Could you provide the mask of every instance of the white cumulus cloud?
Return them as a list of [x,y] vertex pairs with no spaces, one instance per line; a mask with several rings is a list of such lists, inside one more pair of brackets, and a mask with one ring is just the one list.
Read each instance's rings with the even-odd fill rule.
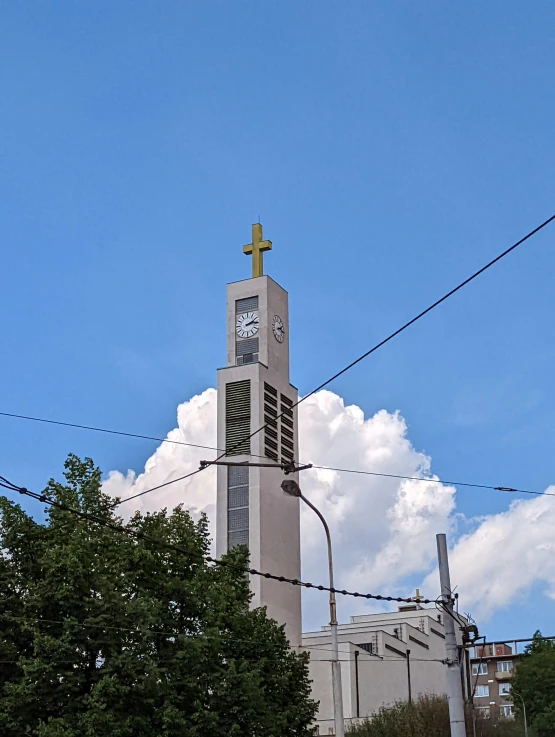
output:
[[[103,490],[113,496],[124,499],[191,473],[199,468],[200,460],[213,458],[215,452],[206,448],[186,446],[179,443],[190,443],[200,446],[214,447],[216,438],[216,390],[208,390],[179,405],[177,411],[177,427],[167,434],[166,439],[174,442],[163,442],[146,462],[143,472],[137,475],[133,469],[124,474],[118,470],[110,471],[103,485]],[[123,515],[139,510],[144,513],[165,507],[171,509],[182,503],[197,519],[202,512],[207,514],[210,520],[214,521],[216,490],[215,468],[210,468],[195,476],[169,485],[124,504],[117,510]]]
[[[457,586],[463,599],[465,610],[471,607],[474,617],[486,618],[499,609],[507,606],[514,600],[527,594],[533,585],[539,582],[545,587],[545,594],[555,600],[555,497],[542,495],[531,499],[514,501],[507,511],[482,518],[474,531],[460,536],[450,553],[451,582],[453,587]],[[438,588],[437,577],[434,571],[428,576],[424,585],[429,589]],[[555,493],[555,486],[547,489],[550,494]]]
[[[440,592],[434,571],[436,551],[435,536],[438,532],[456,533],[455,488],[432,481],[413,481],[315,468],[301,473],[302,492],[322,511],[331,528],[337,586],[365,592],[407,595],[406,578],[424,577],[423,592],[431,598]],[[508,511],[474,521],[474,531],[459,537],[451,553],[452,581],[458,585],[465,608],[477,605],[476,613],[485,616],[508,604],[537,580],[546,583],[546,593],[555,599],[555,547],[552,531],[555,527],[555,499],[547,496],[513,503]],[[340,396],[323,390],[308,398],[299,408],[301,462],[322,466],[432,479],[430,458],[414,448],[407,436],[407,427],[402,415],[382,410],[367,419],[358,406],[346,406]],[[142,473],[110,471],[103,485],[109,494],[125,498],[197,470],[201,459],[214,457],[214,451],[172,443],[162,443],[146,462]],[[208,515],[214,535],[216,486],[215,469],[210,469],[122,505],[120,512],[147,511],[184,504],[196,518],[202,511]],[[169,432],[166,439],[204,446],[216,445],[216,391],[209,389],[178,406],[177,427]],[[311,509],[302,510],[302,579],[320,583],[328,580],[324,530]],[[327,600],[320,592],[308,591],[303,593],[305,629],[316,628],[327,620]],[[340,599],[340,619],[371,606],[361,599]]]

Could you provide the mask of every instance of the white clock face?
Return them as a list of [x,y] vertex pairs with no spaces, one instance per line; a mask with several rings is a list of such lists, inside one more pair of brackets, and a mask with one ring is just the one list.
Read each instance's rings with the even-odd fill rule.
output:
[[285,335],[285,329],[283,321],[278,315],[275,315],[272,320],[272,328],[274,336],[278,342],[282,343],[284,339]]
[[241,338],[249,338],[256,334],[259,328],[259,316],[254,312],[248,312],[237,316],[236,325],[236,333]]

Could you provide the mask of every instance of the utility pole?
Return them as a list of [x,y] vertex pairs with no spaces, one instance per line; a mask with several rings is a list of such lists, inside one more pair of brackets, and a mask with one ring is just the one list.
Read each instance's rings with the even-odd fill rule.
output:
[[444,620],[446,651],[447,677],[447,691],[451,733],[451,737],[466,737],[465,723],[464,704],[458,654],[458,650],[455,629],[455,617],[453,611],[453,606],[448,559],[446,534],[437,534],[436,539],[437,543],[439,572],[441,588],[441,596],[445,612]]
[[412,696],[411,679],[410,656],[410,649],[407,649],[406,652],[407,669],[408,691],[408,704],[411,705],[412,703]]

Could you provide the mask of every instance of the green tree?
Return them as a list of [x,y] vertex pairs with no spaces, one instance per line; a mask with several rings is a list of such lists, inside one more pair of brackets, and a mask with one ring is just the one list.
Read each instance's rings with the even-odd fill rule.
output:
[[541,633],[537,630],[531,644],[527,646],[512,681],[511,687],[514,694],[513,700],[516,711],[522,715],[522,703],[517,694],[522,698],[525,704],[528,721],[534,727],[538,737],[553,737],[555,733],[555,642],[541,639]]
[[[16,504],[0,496],[0,729],[2,737],[29,735],[43,737],[140,737],[153,734],[173,737],[306,737],[318,706],[310,698],[307,657],[291,651],[283,630],[261,610],[249,610],[250,595],[245,570],[248,564],[246,548],[236,548],[226,556],[227,566],[210,566],[203,560],[210,550],[206,518],[196,523],[183,508],[146,515],[135,514],[125,526],[127,535],[55,507],[48,507],[44,525],[35,521]],[[65,485],[51,480],[43,494],[51,499],[115,525],[124,524],[113,512],[113,500],[101,493],[101,474],[91,461],[69,456],[65,469]]]
[[[424,695],[410,704],[405,701],[398,701],[393,704],[384,706],[360,725],[351,729],[350,733],[359,737],[451,737],[447,697],[435,695]],[[514,737],[522,735],[520,726],[509,720],[496,721],[483,718],[469,709],[466,716],[466,731],[467,737]]]

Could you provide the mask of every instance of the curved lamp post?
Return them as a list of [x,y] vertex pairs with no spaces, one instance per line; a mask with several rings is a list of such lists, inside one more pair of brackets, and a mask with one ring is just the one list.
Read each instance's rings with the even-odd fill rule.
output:
[[528,737],[528,728],[527,723],[526,708],[525,703],[523,698],[520,694],[516,692],[512,692],[514,696],[515,695],[519,697],[522,703],[523,709],[524,725],[525,733],[525,737]]
[[[341,674],[341,666],[339,660],[335,593],[330,591],[329,603],[331,636],[332,654],[331,662],[332,672],[333,701],[334,711],[335,737],[344,737],[344,729],[343,706]],[[331,538],[327,522],[319,510],[303,495],[297,482],[291,479],[285,479],[280,486],[287,495],[298,497],[314,511],[321,521],[324,527],[326,535],[328,552],[329,582],[330,589],[334,589],[333,565]]]

